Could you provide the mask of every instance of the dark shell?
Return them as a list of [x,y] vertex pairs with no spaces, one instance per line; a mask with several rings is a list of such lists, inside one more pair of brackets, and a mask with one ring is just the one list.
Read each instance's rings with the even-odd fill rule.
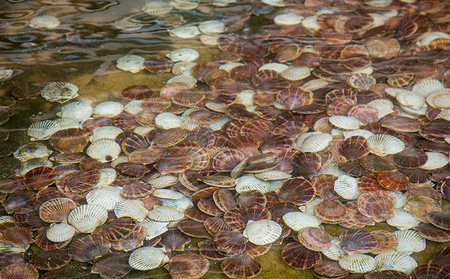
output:
[[434,255],[431,261],[430,260],[430,264],[433,264],[447,268],[450,267],[450,247],[446,247],[439,249]]
[[283,248],[282,253],[282,258],[285,263],[293,268],[302,270],[311,268],[317,264],[321,263],[322,261],[321,257],[321,253],[316,251],[312,251],[308,249],[301,244],[296,242],[293,242],[288,244]]
[[100,228],[101,233],[107,240],[112,241],[119,241],[124,239],[128,237],[133,231],[137,226],[137,221],[130,217],[126,216],[124,217],[120,217],[111,221],[105,225]]
[[303,244],[307,248],[314,251],[323,251],[328,249],[332,246],[331,238],[327,231],[320,227],[307,227],[302,229],[298,232],[298,236],[299,242]]
[[310,182],[303,178],[293,178],[285,181],[279,191],[278,195],[278,199],[290,202],[296,205],[300,205],[305,203],[311,200],[315,195],[315,190],[313,186],[312,186]]
[[438,266],[436,265],[427,264],[416,267],[409,277],[412,279],[418,279],[437,278],[450,278],[450,272],[443,267]]
[[219,172],[231,172],[243,159],[244,161],[245,156],[242,152],[235,150],[229,149],[231,150],[224,150],[217,153],[214,157],[212,162],[213,166],[214,169]]
[[256,276],[261,272],[262,268],[260,263],[251,257],[245,254],[237,255],[225,260],[221,264],[221,268],[227,277],[232,278],[252,278]]
[[352,136],[343,141],[339,151],[347,160],[352,161],[359,159],[365,156],[370,152],[367,140],[364,137],[360,136]]
[[201,198],[197,203],[197,206],[199,210],[206,214],[213,216],[219,216],[223,215],[223,211],[218,207],[212,199],[205,199]]
[[325,200],[317,204],[314,208],[314,212],[315,216],[319,218],[325,222],[326,223],[337,223],[344,219],[347,213],[345,206],[341,204],[338,200]]
[[15,223],[7,222],[0,224],[0,241],[9,244],[19,247],[25,245],[30,244],[34,242],[34,240],[31,234],[31,231],[22,225],[17,224]]
[[23,262],[21,263],[16,263],[8,266],[4,268],[0,271],[0,277],[3,278],[11,278],[11,279],[15,278],[34,279],[38,279],[39,277],[39,273],[37,269],[33,265],[28,263]]
[[94,264],[92,268],[92,273],[100,274],[102,278],[110,279],[119,278],[129,273],[132,269],[128,263],[128,259],[129,255],[123,253],[113,252],[114,253],[109,253],[97,259]]
[[324,199],[330,200],[339,198],[339,196],[334,190],[334,183],[338,177],[334,175],[331,175],[325,174],[323,175],[319,175],[314,177],[311,182],[313,186],[316,190],[316,195]]
[[31,190],[38,191],[53,184],[56,180],[57,177],[52,168],[44,167],[37,167],[27,172],[24,177],[24,183],[30,191]]
[[441,229],[448,230],[450,230],[450,214],[449,214],[445,212],[435,211],[436,212],[432,212],[428,213],[427,218],[430,223],[437,227]]
[[255,139],[247,136],[239,136],[231,139],[229,143],[229,147],[238,151],[243,152],[241,153],[245,155],[245,157],[250,157],[254,155],[259,154],[258,152],[259,144],[258,140]]
[[282,90],[277,94],[277,101],[283,105],[285,109],[289,110],[293,110],[302,107],[306,105],[310,105],[313,101],[313,94],[311,90],[303,89],[299,87],[295,87],[297,88],[289,88]]
[[171,275],[173,279],[182,278],[198,278],[204,275],[208,271],[210,264],[208,260],[203,257],[199,255],[190,253],[181,254],[174,256],[171,260],[167,269]]
[[214,192],[213,197],[214,202],[218,208],[222,210],[224,212],[232,209],[236,207],[237,207],[235,199],[233,195],[229,190],[225,189],[218,189],[218,190]]
[[407,274],[401,271],[393,270],[387,270],[383,271],[377,272],[372,272],[365,275],[365,278],[370,279],[388,279],[395,278],[402,279],[406,279],[410,278]]
[[419,234],[419,235],[428,240],[435,242],[446,242],[450,241],[450,230],[443,230],[434,226],[434,225],[422,223],[418,226],[415,227],[415,228]]
[[161,239],[160,244],[169,249],[179,251],[183,251],[185,247],[185,245],[189,243],[191,240],[191,238],[183,233],[177,228],[169,228],[165,233],[161,235]]
[[17,253],[10,251],[4,251],[0,252],[0,269],[2,269],[7,266],[13,264],[17,263],[24,262],[24,260],[22,256]]
[[213,239],[214,242],[218,251],[224,253],[228,255],[236,255],[241,253],[245,250],[246,246],[247,240],[240,232],[230,231],[223,231],[216,234]]
[[218,252],[216,249],[213,241],[209,239],[208,239],[198,242],[199,250],[200,255],[210,260],[218,261],[223,260],[229,258],[229,256],[224,255]]
[[81,193],[93,189],[96,185],[100,178],[100,171],[95,169],[85,169],[87,170],[82,170],[75,173],[68,173],[68,179],[63,187],[66,191],[70,191],[74,193]]
[[151,184],[143,182],[134,182],[127,184],[122,188],[120,193],[122,197],[129,198],[142,198],[146,197],[152,193],[154,189],[154,188]]
[[334,261],[325,261],[314,266],[314,274],[319,278],[342,278],[348,275],[348,271],[345,270],[341,268],[338,262]]
[[366,253],[371,251],[375,249],[378,245],[378,241],[372,235],[370,232],[364,231],[359,229],[357,230],[346,230],[342,232],[339,236],[341,247],[343,250],[349,253]]
[[377,222],[381,222],[386,220],[394,216],[394,210],[396,203],[395,198],[390,194],[384,191],[376,191],[364,193],[359,196],[357,201],[358,207],[359,212],[365,216],[373,219]]
[[372,236],[378,241],[378,245],[375,249],[370,252],[373,254],[379,254],[395,250],[395,249],[398,245],[398,240],[394,233],[384,230],[374,230],[376,231],[371,231]]
[[293,175],[298,176],[310,177],[318,173],[322,168],[320,155],[316,153],[305,153],[301,152],[296,154],[292,161]]
[[111,243],[101,235],[88,235],[80,238],[72,242],[69,248],[69,252],[75,260],[82,262],[91,261],[98,257],[100,257],[107,254],[111,247]]
[[386,189],[380,185],[376,177],[374,176],[362,176],[358,181],[358,187],[360,191],[364,193],[368,192],[377,191],[386,191]]
[[185,220],[181,220],[178,224],[178,229],[179,227],[180,231],[187,235],[191,237],[202,238],[207,238],[211,237],[211,236],[205,228],[204,223],[188,219],[183,219]]
[[14,219],[17,224],[24,226],[29,229],[33,231],[37,230],[47,225],[39,216],[39,211],[37,207],[32,206],[30,207],[23,207],[14,213]]
[[144,66],[149,72],[157,74],[162,74],[166,72],[170,72],[174,63],[173,62],[173,61],[165,57],[156,55],[156,56],[149,57],[144,60]]
[[5,200],[3,200],[2,204],[8,214],[11,214],[15,212],[21,208],[27,206],[33,206],[35,202],[35,196],[33,192],[29,191],[16,191],[8,196]]
[[205,228],[211,235],[215,235],[220,232],[225,231],[231,231],[232,229],[225,223],[224,219],[223,219],[219,217],[213,217],[207,216],[210,217],[203,221],[205,222],[204,223]]
[[60,268],[66,265],[71,261],[72,257],[66,250],[58,249],[54,249],[56,250],[45,250],[38,252],[34,258],[34,264],[36,268],[43,270],[52,270]]
[[20,100],[28,99],[32,99],[36,97],[36,96],[40,94],[41,88],[38,86],[31,83],[23,82],[14,87],[11,93],[13,97],[14,97]]
[[49,142],[51,146],[62,153],[73,153],[82,152],[89,141],[88,133],[85,130],[77,128],[69,128],[71,129],[66,129],[58,131],[49,138]]
[[409,178],[400,172],[395,170],[393,171],[384,171],[379,174],[377,178],[380,185],[389,190],[397,191],[400,190],[404,190],[408,189],[410,185],[409,182]]
[[257,190],[250,190],[252,191],[240,192],[236,200],[236,204],[241,208],[245,208],[255,206],[265,207],[266,205],[267,199],[265,195],[264,194]]
[[368,154],[367,156],[363,157],[359,160],[359,162],[362,168],[363,168],[367,171],[374,173],[380,173],[384,171],[391,171],[396,170],[396,167],[392,161],[385,157],[379,156],[375,154]]

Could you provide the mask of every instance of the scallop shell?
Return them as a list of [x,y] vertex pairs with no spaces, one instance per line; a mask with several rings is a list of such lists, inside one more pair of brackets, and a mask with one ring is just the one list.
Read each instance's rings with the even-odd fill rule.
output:
[[395,214],[392,218],[386,220],[386,221],[389,225],[397,228],[401,230],[410,229],[411,229],[419,225],[420,221],[419,221],[415,219],[413,214],[403,209],[399,208],[398,208],[394,210]]
[[173,8],[170,4],[169,2],[157,0],[155,0],[145,4],[142,8],[143,9],[141,10],[150,15],[161,15],[168,14]]
[[137,73],[145,69],[144,63],[145,59],[142,56],[131,54],[119,58],[116,62],[116,67],[120,69],[120,70],[127,71],[133,73]]
[[42,158],[47,157],[52,153],[43,143],[37,142],[31,142],[22,146],[13,153],[14,157],[22,162],[24,162],[34,158]]
[[425,164],[419,167],[420,169],[427,170],[433,170],[441,168],[447,165],[449,162],[448,156],[440,152],[425,152],[425,153],[428,157],[428,159]]
[[405,144],[398,138],[390,135],[384,134],[376,134],[376,135],[369,137],[367,140],[369,147],[372,153],[382,156],[388,155],[391,154],[395,154],[402,151],[405,147]]
[[135,250],[130,254],[128,261],[129,265],[133,268],[137,270],[142,270],[142,271],[155,269],[163,265],[169,261],[169,257],[166,253],[164,248],[158,248],[146,246],[147,247],[142,247]]
[[67,82],[54,82],[45,86],[41,91],[41,96],[45,99],[50,102],[55,102],[64,103],[78,96],[78,88],[75,84]]
[[65,118],[70,118],[78,122],[80,122],[88,118],[92,115],[93,109],[91,105],[87,103],[83,102],[72,102],[68,104],[64,106],[63,106],[61,111],[59,114],[60,117]]
[[38,29],[53,29],[57,28],[60,24],[60,20],[56,17],[51,15],[44,15],[46,14],[42,15],[36,16],[30,19],[30,27]]
[[292,175],[283,171],[277,170],[271,170],[263,172],[254,174],[254,176],[258,179],[266,181],[272,181],[283,180],[288,179],[292,177]]
[[284,214],[282,218],[286,225],[290,228],[295,231],[299,231],[304,228],[307,227],[318,227],[320,226],[320,222],[314,215],[301,212],[291,212]]
[[124,131],[120,128],[113,126],[103,126],[101,127],[95,128],[91,137],[90,138],[90,142],[94,142],[101,139],[106,139],[115,140],[115,139],[119,134],[123,132]]
[[167,57],[171,59],[174,62],[182,61],[187,62],[191,62],[195,60],[199,57],[199,53],[195,49],[189,48],[182,48],[171,51],[168,55],[167,53]]
[[53,242],[62,242],[70,240],[72,238],[76,231],[75,227],[71,225],[64,223],[53,223],[46,232],[47,239]]
[[159,114],[158,114],[155,119],[155,125],[160,128],[165,129],[177,128],[181,126],[183,119],[179,116],[170,112],[164,112]]
[[334,188],[335,192],[345,199],[349,200],[353,200],[358,198],[362,193],[359,189],[358,186],[358,180],[346,174],[342,175],[340,175],[336,181],[334,183]]
[[396,100],[403,106],[410,108],[414,110],[418,110],[424,107],[425,103],[425,97],[424,97],[420,94],[412,92],[404,91],[400,91],[396,96]]
[[435,90],[437,90],[445,88],[440,80],[434,79],[424,79],[415,83],[412,89],[412,91],[421,95],[426,98],[429,95]]
[[100,206],[87,204],[85,205],[81,205],[71,211],[68,217],[68,223],[75,227],[79,232],[84,233],[92,233],[95,228],[105,223],[108,217],[108,213],[106,209]]
[[300,15],[298,15],[294,13],[287,13],[285,14],[281,14],[277,15],[274,19],[274,23],[278,25],[295,25],[300,24],[302,20],[304,17]]
[[29,127],[27,131],[27,135],[31,137],[31,140],[44,140],[48,139],[55,133],[60,130],[60,125],[57,121],[49,120],[43,120],[45,121],[40,121],[32,123]]
[[380,254],[375,257],[376,263],[376,267],[379,271],[388,270],[396,270],[405,272],[406,274],[410,274],[418,265],[414,258],[406,254],[395,251],[391,251],[384,253]]
[[115,215],[119,218],[124,216],[128,216],[133,218],[137,220],[138,222],[142,222],[145,218],[147,216],[148,212],[144,205],[142,201],[138,200],[122,200],[114,207],[114,211]]
[[249,220],[243,233],[243,234],[248,240],[250,242],[256,245],[266,245],[275,242],[281,235],[282,229],[280,225],[274,221],[270,220],[263,220],[255,221]]
[[119,145],[114,140],[108,139],[101,139],[92,143],[87,149],[87,154],[92,158],[97,159],[102,162],[106,162],[111,161],[118,157],[122,150],[121,149]]
[[93,111],[93,116],[96,117],[106,117],[110,118],[114,117],[118,115],[123,111],[124,107],[121,103],[113,101],[105,101],[107,102],[103,102],[96,105]]
[[269,192],[271,186],[269,182],[258,179],[251,175],[246,175],[236,179],[236,191],[239,193],[254,190],[258,190],[263,193]]
[[148,218],[155,221],[164,222],[175,221],[180,220],[184,217],[184,213],[171,207],[167,206],[160,206],[149,211],[148,214]]
[[301,135],[297,140],[296,145],[296,149],[302,152],[319,152],[323,151],[329,147],[333,139],[332,135],[326,133],[316,132],[311,132]]
[[368,103],[367,105],[374,108],[378,110],[378,119],[379,119],[393,112],[394,105],[393,104],[390,100],[384,99],[377,99]]
[[86,200],[88,204],[98,205],[103,207],[109,211],[114,209],[117,203],[125,199],[120,195],[121,188],[114,186],[107,186],[91,190],[86,196]]
[[299,67],[293,66],[292,66],[280,72],[280,75],[285,79],[291,81],[296,81],[304,79],[310,76],[310,70],[308,67],[304,66]]
[[394,234],[397,238],[398,240],[398,244],[395,250],[402,253],[409,254],[423,251],[426,247],[426,240],[418,234],[418,232],[411,230],[399,230],[394,232]]
[[222,33],[226,31],[226,27],[224,23],[222,21],[218,20],[208,20],[210,21],[205,21],[201,23],[200,23],[198,27],[201,32],[205,34],[218,34]]
[[143,227],[146,228],[147,232],[146,237],[148,240],[152,239],[162,234],[168,230],[167,226],[170,222],[161,222],[152,220],[148,218],[145,218],[144,221],[138,223],[138,225]]
[[353,273],[364,273],[369,272],[377,268],[376,261],[374,258],[368,255],[360,254],[353,254],[342,257],[339,261],[339,264],[343,269]]
[[168,30],[169,34],[174,37],[181,38],[193,38],[200,34],[201,34],[198,27],[196,26],[180,26],[182,27],[177,27],[169,29]]
[[357,119],[353,117],[338,115],[334,116],[331,116],[329,119],[330,123],[337,127],[338,128],[344,130],[354,130],[359,129],[362,124],[363,126],[363,123]]

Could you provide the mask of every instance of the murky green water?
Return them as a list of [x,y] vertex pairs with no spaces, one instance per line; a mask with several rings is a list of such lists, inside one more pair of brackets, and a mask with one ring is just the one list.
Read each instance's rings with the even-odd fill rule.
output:
[[[157,92],[173,74],[167,73],[160,75],[152,74],[144,70],[136,74],[122,71],[116,68],[116,60],[127,54],[138,54],[145,57],[158,54],[165,55],[176,48],[189,47],[199,50],[200,56],[196,63],[214,61],[214,55],[221,51],[216,47],[206,46],[200,42],[199,38],[183,39],[168,36],[167,27],[159,26],[154,17],[142,12],[141,8],[149,0],[117,1],[60,0],[52,1],[48,0],[40,1],[0,0],[0,66],[14,70],[13,77],[0,83],[0,96],[11,96],[12,89],[22,82],[34,83],[42,87],[49,82],[64,81],[76,84],[79,88],[79,94],[94,95],[98,102],[109,100],[127,103],[119,94],[123,89],[136,84],[147,85]],[[206,20],[217,19],[227,21],[244,10],[254,11],[244,28],[256,32],[270,27],[273,16],[281,11],[290,11],[291,7],[279,8],[267,6],[255,0],[244,3],[230,4],[228,8],[212,6],[206,1],[201,1],[199,9],[188,11],[171,11],[183,16],[187,24],[195,25]],[[10,131],[10,138],[22,144],[27,143],[26,130],[31,123],[41,120],[54,119],[62,105],[57,103],[49,103],[39,96],[35,99],[19,100],[9,109],[13,114],[8,122],[0,127],[0,131]],[[283,246],[274,246],[268,253],[258,258],[262,266],[262,271],[258,278],[314,278],[312,270],[298,271],[287,266],[281,259],[281,250]],[[29,19],[41,14],[48,14],[58,17],[62,23],[57,28],[49,30],[29,28]],[[447,246],[447,243],[438,244],[427,241],[427,248],[424,252],[413,254],[419,265],[428,262],[437,249]],[[162,268],[147,272],[132,271],[124,278],[170,278],[169,272]],[[123,31],[114,27],[115,22],[125,18],[144,24],[141,29],[134,31]],[[211,262],[211,268],[203,278],[225,278],[220,269],[220,264]],[[337,236],[345,228],[335,225],[323,225],[332,236]],[[384,222],[374,227],[366,227],[367,230],[378,229],[395,230]],[[450,205],[446,200],[443,205],[443,210],[450,213]],[[198,252],[194,241],[187,250]],[[74,269],[81,269],[80,264],[73,261]],[[293,11],[297,2],[291,1]],[[240,31],[231,27],[228,31]],[[303,12],[297,8],[298,14]]]

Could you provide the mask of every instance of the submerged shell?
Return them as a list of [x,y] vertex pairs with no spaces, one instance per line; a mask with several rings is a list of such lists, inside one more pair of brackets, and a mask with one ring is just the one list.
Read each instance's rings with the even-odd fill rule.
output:
[[68,223],[75,227],[79,232],[85,233],[89,233],[93,232],[95,228],[105,223],[108,216],[108,213],[106,209],[100,206],[96,205],[91,205],[87,204],[85,205],[81,205],[71,211],[68,217]]
[[55,82],[47,85],[41,90],[41,96],[45,99],[50,102],[55,102],[64,103],[78,96],[78,87],[74,84],[67,82]]
[[254,244],[259,245],[264,245],[272,243],[280,237],[282,230],[281,226],[277,223],[271,220],[260,220],[258,221],[249,221],[243,233],[244,236],[248,238],[248,241]]

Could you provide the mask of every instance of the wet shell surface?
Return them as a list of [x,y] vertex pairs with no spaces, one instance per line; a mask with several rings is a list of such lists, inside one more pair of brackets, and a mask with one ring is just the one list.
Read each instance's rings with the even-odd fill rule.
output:
[[119,145],[114,140],[110,139],[101,139],[94,142],[90,145],[89,146],[87,150],[87,154],[92,158],[97,159],[102,162],[106,162],[111,161],[118,157],[122,150],[121,149]]
[[362,273],[369,272],[377,268],[376,264],[376,260],[372,257],[368,255],[362,254],[352,254],[350,255],[344,256],[343,258],[339,259],[339,264],[343,269],[353,273]]
[[144,63],[145,59],[141,56],[132,54],[128,55],[126,55],[120,58],[116,61],[116,67],[120,69],[120,70],[127,71],[133,73],[137,73],[145,69]]
[[280,237],[282,230],[281,226],[277,223],[271,220],[266,220],[252,221],[250,220],[247,224],[243,234],[248,240],[250,242],[257,245],[266,245],[272,243]]
[[56,17],[51,15],[40,15],[34,17],[30,19],[30,27],[38,29],[53,29],[57,28],[60,24],[60,20]]
[[93,205],[87,204],[85,205],[81,205],[71,211],[68,217],[68,223],[75,227],[79,232],[84,233],[90,233],[94,231],[94,229],[106,222],[108,215],[108,213],[106,209],[98,205]]
[[78,96],[78,88],[75,84],[67,82],[55,82],[47,85],[41,90],[41,96],[45,99],[50,102],[55,102],[64,103]]
[[189,48],[182,48],[171,51],[168,55],[166,56],[174,62],[182,61],[185,62],[191,62],[195,60],[199,57],[199,53],[195,49]]
[[165,252],[163,248],[149,247],[141,247],[132,252],[128,260],[129,265],[133,268],[139,270],[149,270],[157,268],[163,265],[169,261],[169,256]]

